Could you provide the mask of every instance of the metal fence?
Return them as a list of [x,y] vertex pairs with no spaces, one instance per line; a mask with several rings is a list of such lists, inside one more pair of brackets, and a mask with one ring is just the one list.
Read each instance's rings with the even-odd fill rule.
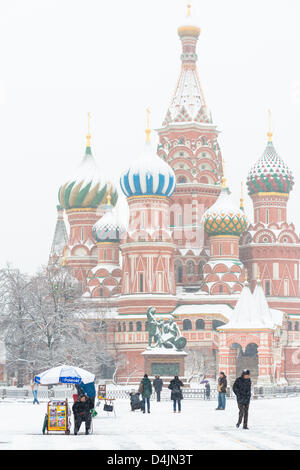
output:
[[[254,386],[252,390],[252,399],[269,398],[282,398],[290,396],[296,396],[300,395],[300,385],[298,386],[270,386],[258,387]],[[19,388],[7,387],[5,388],[0,388],[0,401],[21,401],[30,402],[34,399],[30,388]],[[73,388],[55,387],[57,388],[47,389],[40,388],[38,392],[38,397],[39,401],[47,401],[53,399],[63,399],[67,398],[72,401],[73,394],[77,392]],[[129,386],[122,389],[107,389],[107,398],[124,399],[129,399],[129,393],[134,390],[136,391],[138,387],[131,387]],[[204,389],[183,388],[182,390],[184,399],[193,400],[207,400]],[[170,400],[170,389],[164,388],[161,393],[161,401]],[[216,388],[211,387],[210,399],[213,400],[217,399],[218,392]],[[228,387],[227,394],[227,398],[231,399],[235,397],[231,387]],[[151,398],[152,400],[156,399],[154,392]]]

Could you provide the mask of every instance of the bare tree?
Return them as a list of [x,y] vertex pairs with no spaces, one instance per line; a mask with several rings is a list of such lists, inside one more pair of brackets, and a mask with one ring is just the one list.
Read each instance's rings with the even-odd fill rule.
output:
[[199,383],[205,378],[207,373],[213,370],[215,366],[214,362],[214,358],[208,355],[204,354],[204,352],[198,349],[190,349],[185,351],[189,354],[187,355],[185,366],[186,374],[188,377],[188,382],[191,382],[193,380]]

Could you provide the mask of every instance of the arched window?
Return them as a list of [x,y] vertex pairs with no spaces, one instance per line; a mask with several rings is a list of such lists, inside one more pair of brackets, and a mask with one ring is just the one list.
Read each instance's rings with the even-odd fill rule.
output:
[[181,261],[177,260],[175,262],[175,273],[176,283],[182,283],[183,269],[183,267]]
[[133,322],[131,322],[133,321],[129,322],[129,332],[133,332]]
[[190,275],[194,274],[194,271],[195,267],[194,262],[190,260],[190,261],[187,262],[186,267],[186,271],[188,275]]
[[196,330],[204,330],[205,328],[205,323],[203,319],[197,319],[196,322]]
[[299,331],[299,323],[297,322],[295,322],[294,330],[297,331]]
[[139,320],[136,324],[136,330],[137,332],[141,332],[142,330],[142,324]]
[[126,332],[126,324],[127,323],[123,322],[123,332]]
[[191,320],[187,319],[184,319],[183,322],[183,330],[185,331],[192,330],[192,324]]
[[291,331],[292,331],[292,323],[290,320],[288,323],[288,330]]
[[181,184],[186,183],[187,181],[185,176],[179,176],[178,179],[178,183]]
[[118,332],[121,332],[121,324],[119,321],[118,326]]
[[202,280],[204,276],[203,277],[203,272],[204,262],[202,261],[200,261],[198,267],[198,272],[200,280]]

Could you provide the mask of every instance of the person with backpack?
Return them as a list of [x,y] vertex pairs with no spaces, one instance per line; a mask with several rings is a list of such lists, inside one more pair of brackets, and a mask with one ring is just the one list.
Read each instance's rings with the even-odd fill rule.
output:
[[152,385],[150,379],[149,379],[147,374],[145,374],[140,384],[138,392],[142,394],[143,412],[144,414],[146,411],[146,402],[147,404],[147,412],[150,413],[150,399],[152,392]]
[[182,390],[181,389],[184,385],[182,381],[177,377],[179,376],[175,376],[171,381],[168,387],[171,391],[171,400],[173,400],[173,410],[175,414],[176,412],[176,404],[178,404],[178,411],[180,414],[181,410],[181,401],[183,398]]
[[233,391],[237,397],[237,401],[239,410],[239,414],[238,421],[236,425],[238,429],[243,419],[243,429],[248,429],[248,413],[251,396],[251,386],[250,371],[247,369],[242,372],[241,376],[236,379],[233,386]]

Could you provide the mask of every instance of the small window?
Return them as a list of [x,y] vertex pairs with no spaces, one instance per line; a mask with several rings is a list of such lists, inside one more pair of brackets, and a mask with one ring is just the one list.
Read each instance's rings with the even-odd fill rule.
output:
[[144,291],[143,278],[143,273],[140,273],[139,276],[139,291],[142,292]]
[[270,296],[270,281],[266,281],[265,284],[265,294],[266,296]]
[[141,332],[142,330],[142,324],[140,321],[136,323],[136,330],[137,332]]
[[192,330],[192,324],[191,320],[187,319],[184,319],[183,322],[183,330],[185,331]]

